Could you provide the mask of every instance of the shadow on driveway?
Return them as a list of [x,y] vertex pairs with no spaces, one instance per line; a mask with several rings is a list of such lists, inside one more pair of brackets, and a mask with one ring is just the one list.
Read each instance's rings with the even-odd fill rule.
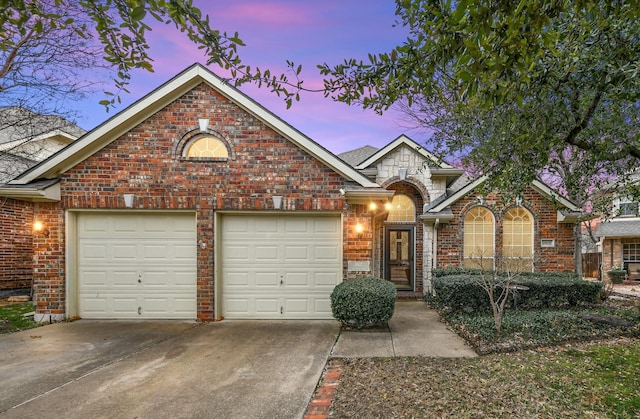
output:
[[169,321],[81,321],[50,325],[0,337],[0,414],[5,417],[58,417],[75,418],[98,417],[122,417],[155,418],[168,417],[283,418],[302,417],[340,329],[336,321],[227,321],[209,324]]

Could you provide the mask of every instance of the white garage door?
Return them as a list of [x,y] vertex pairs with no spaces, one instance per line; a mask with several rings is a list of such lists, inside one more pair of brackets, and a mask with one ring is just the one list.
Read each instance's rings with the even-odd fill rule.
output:
[[194,214],[110,213],[82,213],[77,216],[78,282],[78,305],[79,315],[84,318],[157,319],[196,319],[196,223]]
[[225,318],[288,319],[331,318],[330,295],[334,287],[342,280],[341,221],[339,216],[279,215],[223,215],[222,220],[222,249],[221,253],[222,273],[222,313]]

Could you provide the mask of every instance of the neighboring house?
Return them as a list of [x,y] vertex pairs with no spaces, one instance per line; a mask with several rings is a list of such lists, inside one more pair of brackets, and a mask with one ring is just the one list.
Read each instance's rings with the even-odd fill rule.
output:
[[535,183],[518,202],[503,207],[494,196],[480,197],[473,191],[483,180],[456,182],[463,172],[439,160],[403,135],[381,150],[367,149],[354,153],[337,157],[197,63],[73,143],[0,188],[0,197],[35,201],[33,218],[43,226],[34,236],[34,296],[37,320],[60,320],[66,317],[100,318],[245,319],[270,319],[331,318],[329,293],[344,279],[374,274],[394,281],[403,296],[420,296],[428,290],[431,267],[470,265],[479,246],[496,257],[506,254],[527,257],[533,270],[572,270],[572,221],[576,208],[540,183]]
[[[606,272],[619,267],[627,271],[629,279],[636,280],[640,279],[640,245],[640,222],[639,203],[633,199],[625,196],[613,198],[613,217],[599,222],[596,235],[601,239],[599,243],[602,254],[602,274],[606,275]],[[639,175],[633,175],[632,180],[638,180]]]
[[[0,186],[61,149],[83,134],[84,130],[64,119],[56,116],[41,115],[19,107],[0,107]],[[32,224],[33,204],[29,201],[1,198],[0,206],[0,291],[31,289],[33,273],[33,243]]]

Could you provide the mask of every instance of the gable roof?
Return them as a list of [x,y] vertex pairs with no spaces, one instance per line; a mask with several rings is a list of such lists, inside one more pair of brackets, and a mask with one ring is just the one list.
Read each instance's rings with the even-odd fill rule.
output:
[[[60,116],[37,113],[22,107],[14,106],[0,107],[0,144],[4,144],[9,143],[18,144],[28,141],[40,139],[55,135],[67,136],[70,140],[74,140],[87,132],[74,123]],[[11,146],[3,146],[3,150],[7,149]]]
[[312,140],[218,76],[213,73],[200,64],[196,63],[187,68],[170,80],[103,123],[82,137],[11,181],[11,185],[26,185],[39,179],[51,179],[56,178],[109,144],[134,127],[181,96],[202,83],[206,83],[240,107],[260,120],[293,143],[344,177],[355,182],[363,187],[374,188],[381,187],[367,178],[320,145]]
[[636,218],[634,219],[617,219],[604,221],[598,224],[598,231],[595,233],[596,237],[636,237],[640,236],[640,220]]
[[[430,214],[433,217],[442,212],[448,212],[450,206],[468,194],[487,180],[487,176],[483,175],[468,183],[460,188],[442,196],[430,203],[426,209],[423,217],[429,218]],[[540,180],[535,180],[531,183],[531,187],[549,200],[557,202],[571,213],[558,213],[558,222],[574,222],[578,216],[582,214],[582,209],[569,200],[562,196]]]
[[456,169],[433,154],[428,151],[422,146],[405,135],[402,134],[393,141],[377,151],[356,166],[357,169],[365,169],[375,163],[400,146],[405,145],[424,157],[428,161],[432,162],[435,167],[445,169]]
[[365,145],[365,146],[352,150],[338,154],[338,157],[349,164],[354,167],[378,151],[378,148],[369,145]]

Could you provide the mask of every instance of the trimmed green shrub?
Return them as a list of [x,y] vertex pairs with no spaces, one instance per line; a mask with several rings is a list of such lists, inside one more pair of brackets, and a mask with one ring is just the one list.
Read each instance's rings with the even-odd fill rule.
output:
[[333,316],[345,326],[354,327],[358,329],[368,326],[380,326],[385,325],[394,313],[397,291],[395,285],[383,279],[375,277],[362,277],[344,281],[335,287],[331,295],[331,306]]
[[[510,306],[516,305],[522,309],[555,308],[573,307],[582,304],[598,304],[603,283],[582,280],[572,273],[527,273],[520,276],[510,284],[526,287],[526,290],[511,291]],[[478,275],[460,274],[434,277],[432,283],[435,296],[433,300],[436,304],[444,306],[456,311],[485,311],[491,309],[488,297],[485,290],[480,286]],[[497,293],[503,291],[499,283],[496,288]]]
[[482,271],[479,269],[459,267],[451,267],[447,268],[437,268],[432,270],[432,277],[437,278],[446,276],[459,275],[471,275],[480,274]]

